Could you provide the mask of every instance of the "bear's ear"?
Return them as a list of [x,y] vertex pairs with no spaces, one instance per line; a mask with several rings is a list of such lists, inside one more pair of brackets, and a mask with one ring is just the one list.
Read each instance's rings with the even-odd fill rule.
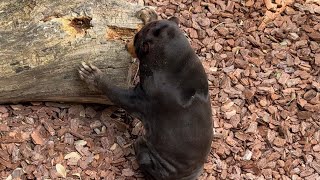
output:
[[171,17],[167,20],[174,22],[178,25],[180,24],[178,23],[180,23],[178,18],[173,16],[174,17]]

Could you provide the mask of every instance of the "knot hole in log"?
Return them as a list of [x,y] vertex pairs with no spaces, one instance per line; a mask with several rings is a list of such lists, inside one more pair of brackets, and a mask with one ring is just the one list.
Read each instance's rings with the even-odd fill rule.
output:
[[92,27],[93,27],[91,23],[92,18],[87,16],[82,16],[84,17],[74,18],[72,19],[70,23],[70,26],[74,27],[77,32],[81,32],[83,30],[85,31],[86,30]]

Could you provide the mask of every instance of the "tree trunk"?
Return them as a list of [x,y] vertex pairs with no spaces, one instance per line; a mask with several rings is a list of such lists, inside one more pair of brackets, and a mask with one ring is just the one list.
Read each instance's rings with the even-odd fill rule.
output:
[[125,88],[129,87],[134,73],[132,59],[125,49],[125,41],[133,37],[138,28],[142,26],[142,21],[135,17],[135,13],[144,7],[119,0],[94,0],[90,1],[84,0],[30,0],[24,1],[16,0],[0,1],[0,103],[12,103],[32,101],[86,102],[106,104],[110,103],[105,96],[96,91],[91,90],[78,77],[77,68],[82,61],[91,63],[102,69],[113,84]]

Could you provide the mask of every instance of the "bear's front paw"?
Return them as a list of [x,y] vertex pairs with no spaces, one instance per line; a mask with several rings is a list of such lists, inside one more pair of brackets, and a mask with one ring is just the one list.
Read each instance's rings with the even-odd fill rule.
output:
[[102,75],[102,71],[95,66],[91,64],[87,64],[84,62],[82,62],[80,67],[79,68],[79,75],[82,80],[86,82],[89,86],[93,86],[93,87],[97,88],[98,84],[98,82],[100,79]]
[[150,7],[146,7],[137,12],[137,14],[136,14],[138,18],[142,19],[144,23],[145,24],[149,23],[149,22],[158,20],[158,16],[155,11],[155,10]]

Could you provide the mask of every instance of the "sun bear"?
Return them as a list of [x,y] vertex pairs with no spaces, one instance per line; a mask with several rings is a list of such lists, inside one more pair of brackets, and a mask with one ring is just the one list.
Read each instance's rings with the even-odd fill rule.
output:
[[145,135],[137,139],[134,145],[135,152],[140,168],[145,175],[147,179],[166,180],[194,180],[200,175],[207,157],[210,151],[213,133],[211,107],[207,76],[203,67],[198,57],[190,45],[184,34],[179,28],[179,20],[175,16],[167,20],[157,20],[154,12],[150,9],[143,9],[139,15],[143,20],[147,24],[135,35],[133,43],[126,45],[133,56],[139,58],[139,73],[140,81],[134,88],[128,89],[123,89],[113,86],[99,69],[93,65],[84,63],[80,67],[79,72],[81,79],[105,93],[112,102],[139,118],[143,124],[146,131]]

